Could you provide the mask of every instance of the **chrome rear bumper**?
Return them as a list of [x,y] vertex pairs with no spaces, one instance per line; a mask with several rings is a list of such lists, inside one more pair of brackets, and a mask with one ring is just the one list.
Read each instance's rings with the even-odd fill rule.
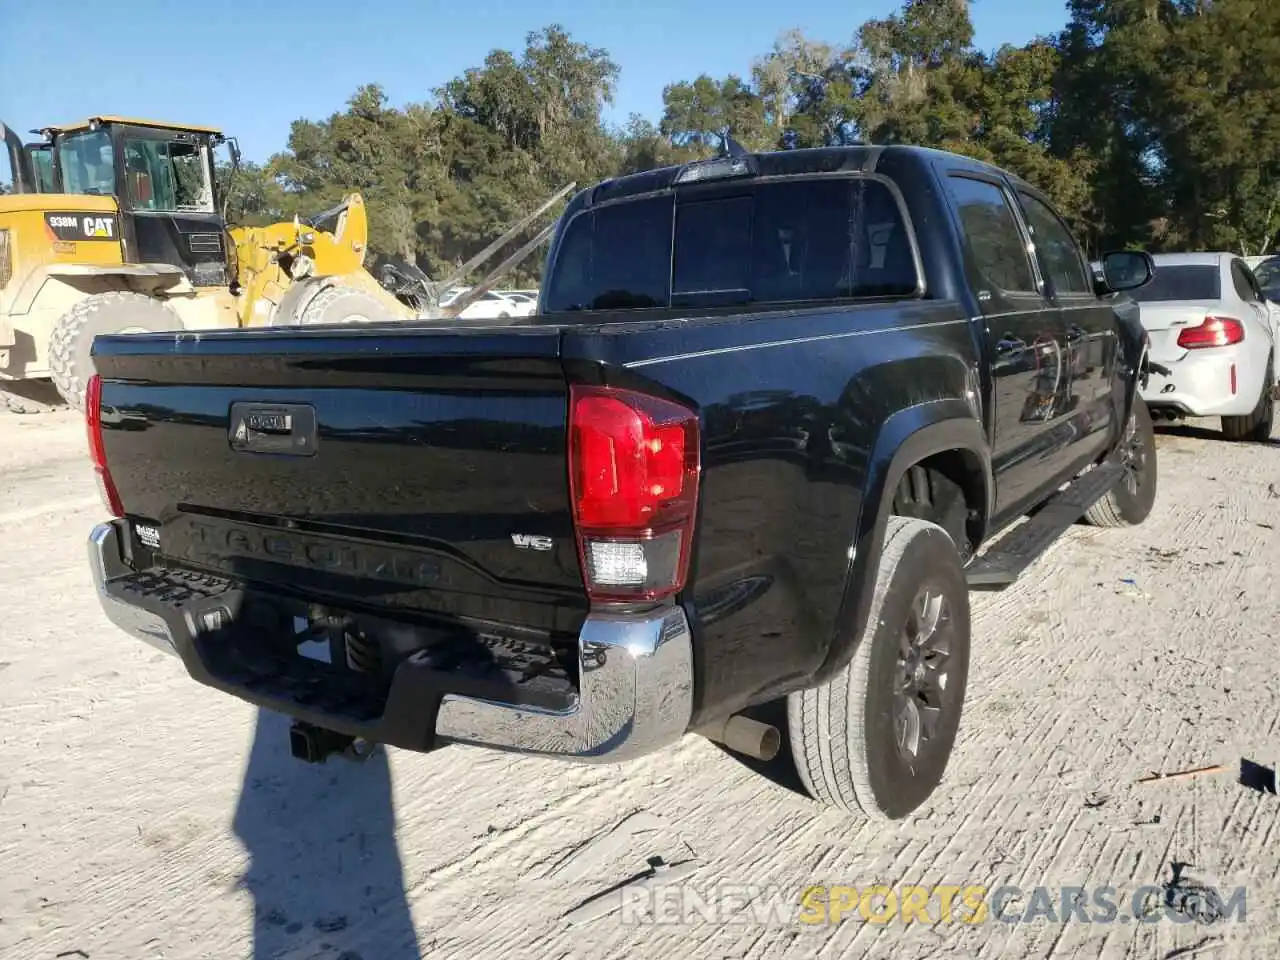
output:
[[176,656],[180,655],[176,647],[174,638],[164,618],[159,615],[130,604],[110,594],[107,589],[108,581],[131,572],[123,560],[121,550],[123,531],[119,528],[123,521],[113,521],[97,525],[90,534],[88,545],[89,561],[98,597],[105,614],[115,626],[163,652]]
[[543,711],[453,695],[443,697],[436,720],[436,735],[443,740],[533,754],[553,755],[582,760],[622,760],[650,753],[679,739],[687,729],[692,709],[692,657],[689,627],[683,610],[677,607],[642,617],[590,616],[579,633],[580,696],[576,706],[564,711]]
[[578,692],[574,703],[558,710],[468,696],[448,690],[448,677],[415,668],[412,657],[398,668],[382,716],[361,724],[264,693],[260,685],[240,685],[212,674],[195,641],[201,630],[192,613],[181,609],[146,609],[128,600],[129,593],[112,587],[136,575],[124,561],[125,522],[116,520],[96,526],[89,538],[89,559],[101,605],[109,620],[122,630],[163,651],[180,657],[194,679],[252,702],[339,732],[422,752],[447,742],[590,762],[615,762],[647,754],[679,740],[688,728],[693,707],[692,635],[683,609],[675,605],[637,614],[592,613],[585,621],[578,637]]

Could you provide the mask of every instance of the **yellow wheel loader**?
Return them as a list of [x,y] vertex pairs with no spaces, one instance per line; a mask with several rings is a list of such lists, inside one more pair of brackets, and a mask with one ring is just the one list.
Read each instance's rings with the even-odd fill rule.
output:
[[46,142],[24,145],[10,129],[0,124],[12,178],[12,193],[0,195],[0,402],[19,410],[33,407],[21,394],[4,387],[49,377],[65,401],[79,408],[92,367],[90,351],[95,335],[108,333],[208,329],[277,323],[406,318],[416,315],[362,268],[368,228],[361,199],[356,194],[330,212],[335,227],[297,221],[263,228],[227,228],[215,179],[215,149],[228,145],[234,168],[239,158],[235,142],[213,128],[100,115],[78,123],[42,129]]
[[368,225],[363,199],[353,192],[337,206],[311,217],[259,227],[228,227],[215,173],[215,150],[228,147],[233,174],[240,160],[235,141],[214,128],[103,115],[77,123],[41,129],[45,142],[25,144],[1,122],[0,129],[12,174],[12,194],[0,193],[0,404],[20,412],[42,408],[19,388],[49,377],[64,400],[78,409],[92,368],[91,346],[97,334],[454,317],[545,241],[555,224],[546,227],[469,291],[441,308],[441,293],[475,269],[576,187],[569,184],[493,242],[443,283],[432,283],[416,266],[389,264],[380,281],[365,269]]

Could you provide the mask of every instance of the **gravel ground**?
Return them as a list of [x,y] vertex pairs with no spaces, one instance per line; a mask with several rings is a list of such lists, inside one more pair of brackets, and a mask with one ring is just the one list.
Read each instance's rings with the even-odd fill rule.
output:
[[[1274,957],[1280,937],[1280,800],[1239,781],[1242,759],[1275,769],[1280,678],[1275,651],[1280,512],[1280,445],[1230,445],[1204,429],[1186,428],[1160,435],[1160,493],[1154,515],[1134,532],[1073,529],[1010,591],[975,597],[975,651],[960,741],[944,785],[918,816],[899,824],[863,826],[797,795],[782,763],[762,777],[706,741],[689,736],[676,749],[624,766],[580,767],[459,748],[306,768],[288,758],[284,721],[188,681],[179,664],[112,629],[99,611],[88,577],[83,539],[100,514],[79,419],[64,411],[35,417],[0,416],[0,523],[8,545],[0,555],[0,859],[0,958],[402,960],[423,957],[509,958],[1036,957]],[[1005,917],[1038,905],[1033,887],[1114,887],[1119,915],[1110,923],[1036,917],[1024,923],[939,921],[937,899],[925,911],[931,922],[866,923],[855,908],[839,923],[796,922],[800,893],[807,885],[1016,885]],[[573,908],[643,872],[653,856],[691,872],[683,893],[722,910],[716,923],[699,913],[683,923],[646,923],[624,910],[574,925]],[[1188,920],[1187,883],[1246,889],[1247,919]],[[1163,890],[1163,911],[1133,923],[1130,899],[1147,884]],[[1228,771],[1144,785],[1139,777],[1218,764]]]

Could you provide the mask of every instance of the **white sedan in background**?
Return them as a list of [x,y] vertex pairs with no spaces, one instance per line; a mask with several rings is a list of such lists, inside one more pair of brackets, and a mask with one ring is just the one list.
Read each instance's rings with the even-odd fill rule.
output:
[[1169,371],[1167,375],[1153,372],[1142,394],[1154,418],[1221,417],[1223,435],[1234,440],[1268,440],[1274,420],[1280,311],[1268,302],[1244,258],[1227,253],[1155,254],[1155,274],[1150,283],[1128,294],[1139,304],[1141,321],[1150,338],[1150,359]]
[[[488,291],[466,306],[456,317],[462,320],[477,320],[508,319],[525,315],[523,306],[496,291]],[[448,306],[443,300],[441,306]]]
[[533,315],[537,309],[537,294],[523,291],[500,291],[500,295],[513,302],[519,309],[517,316],[525,317]]

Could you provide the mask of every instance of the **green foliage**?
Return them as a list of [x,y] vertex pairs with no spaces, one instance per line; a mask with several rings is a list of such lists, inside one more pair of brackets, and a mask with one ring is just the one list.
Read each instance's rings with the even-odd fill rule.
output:
[[[331,206],[356,189],[368,202],[374,256],[413,260],[437,278],[464,261],[556,189],[706,156],[724,149],[728,136],[752,150],[852,142],[913,143],[948,149],[999,164],[1047,191],[1094,256],[1104,248],[1227,248],[1251,254],[1273,249],[1280,232],[1280,4],[1257,0],[1068,0],[1068,20],[1060,34],[988,53],[975,48],[967,0],[907,0],[895,14],[849,27],[850,45],[827,44],[790,29],[751,65],[750,76],[676,78],[664,91],[664,113],[656,122],[634,115],[618,130],[601,121],[621,73],[606,51],[580,42],[556,24],[528,36],[522,52],[495,50],[480,65],[447,82],[425,102],[393,106],[378,85],[363,86],[329,119],[295,121],[285,150],[263,166],[245,165],[232,188],[231,217],[240,222],[262,223]],[[515,277],[522,284],[537,277],[536,256]]]

